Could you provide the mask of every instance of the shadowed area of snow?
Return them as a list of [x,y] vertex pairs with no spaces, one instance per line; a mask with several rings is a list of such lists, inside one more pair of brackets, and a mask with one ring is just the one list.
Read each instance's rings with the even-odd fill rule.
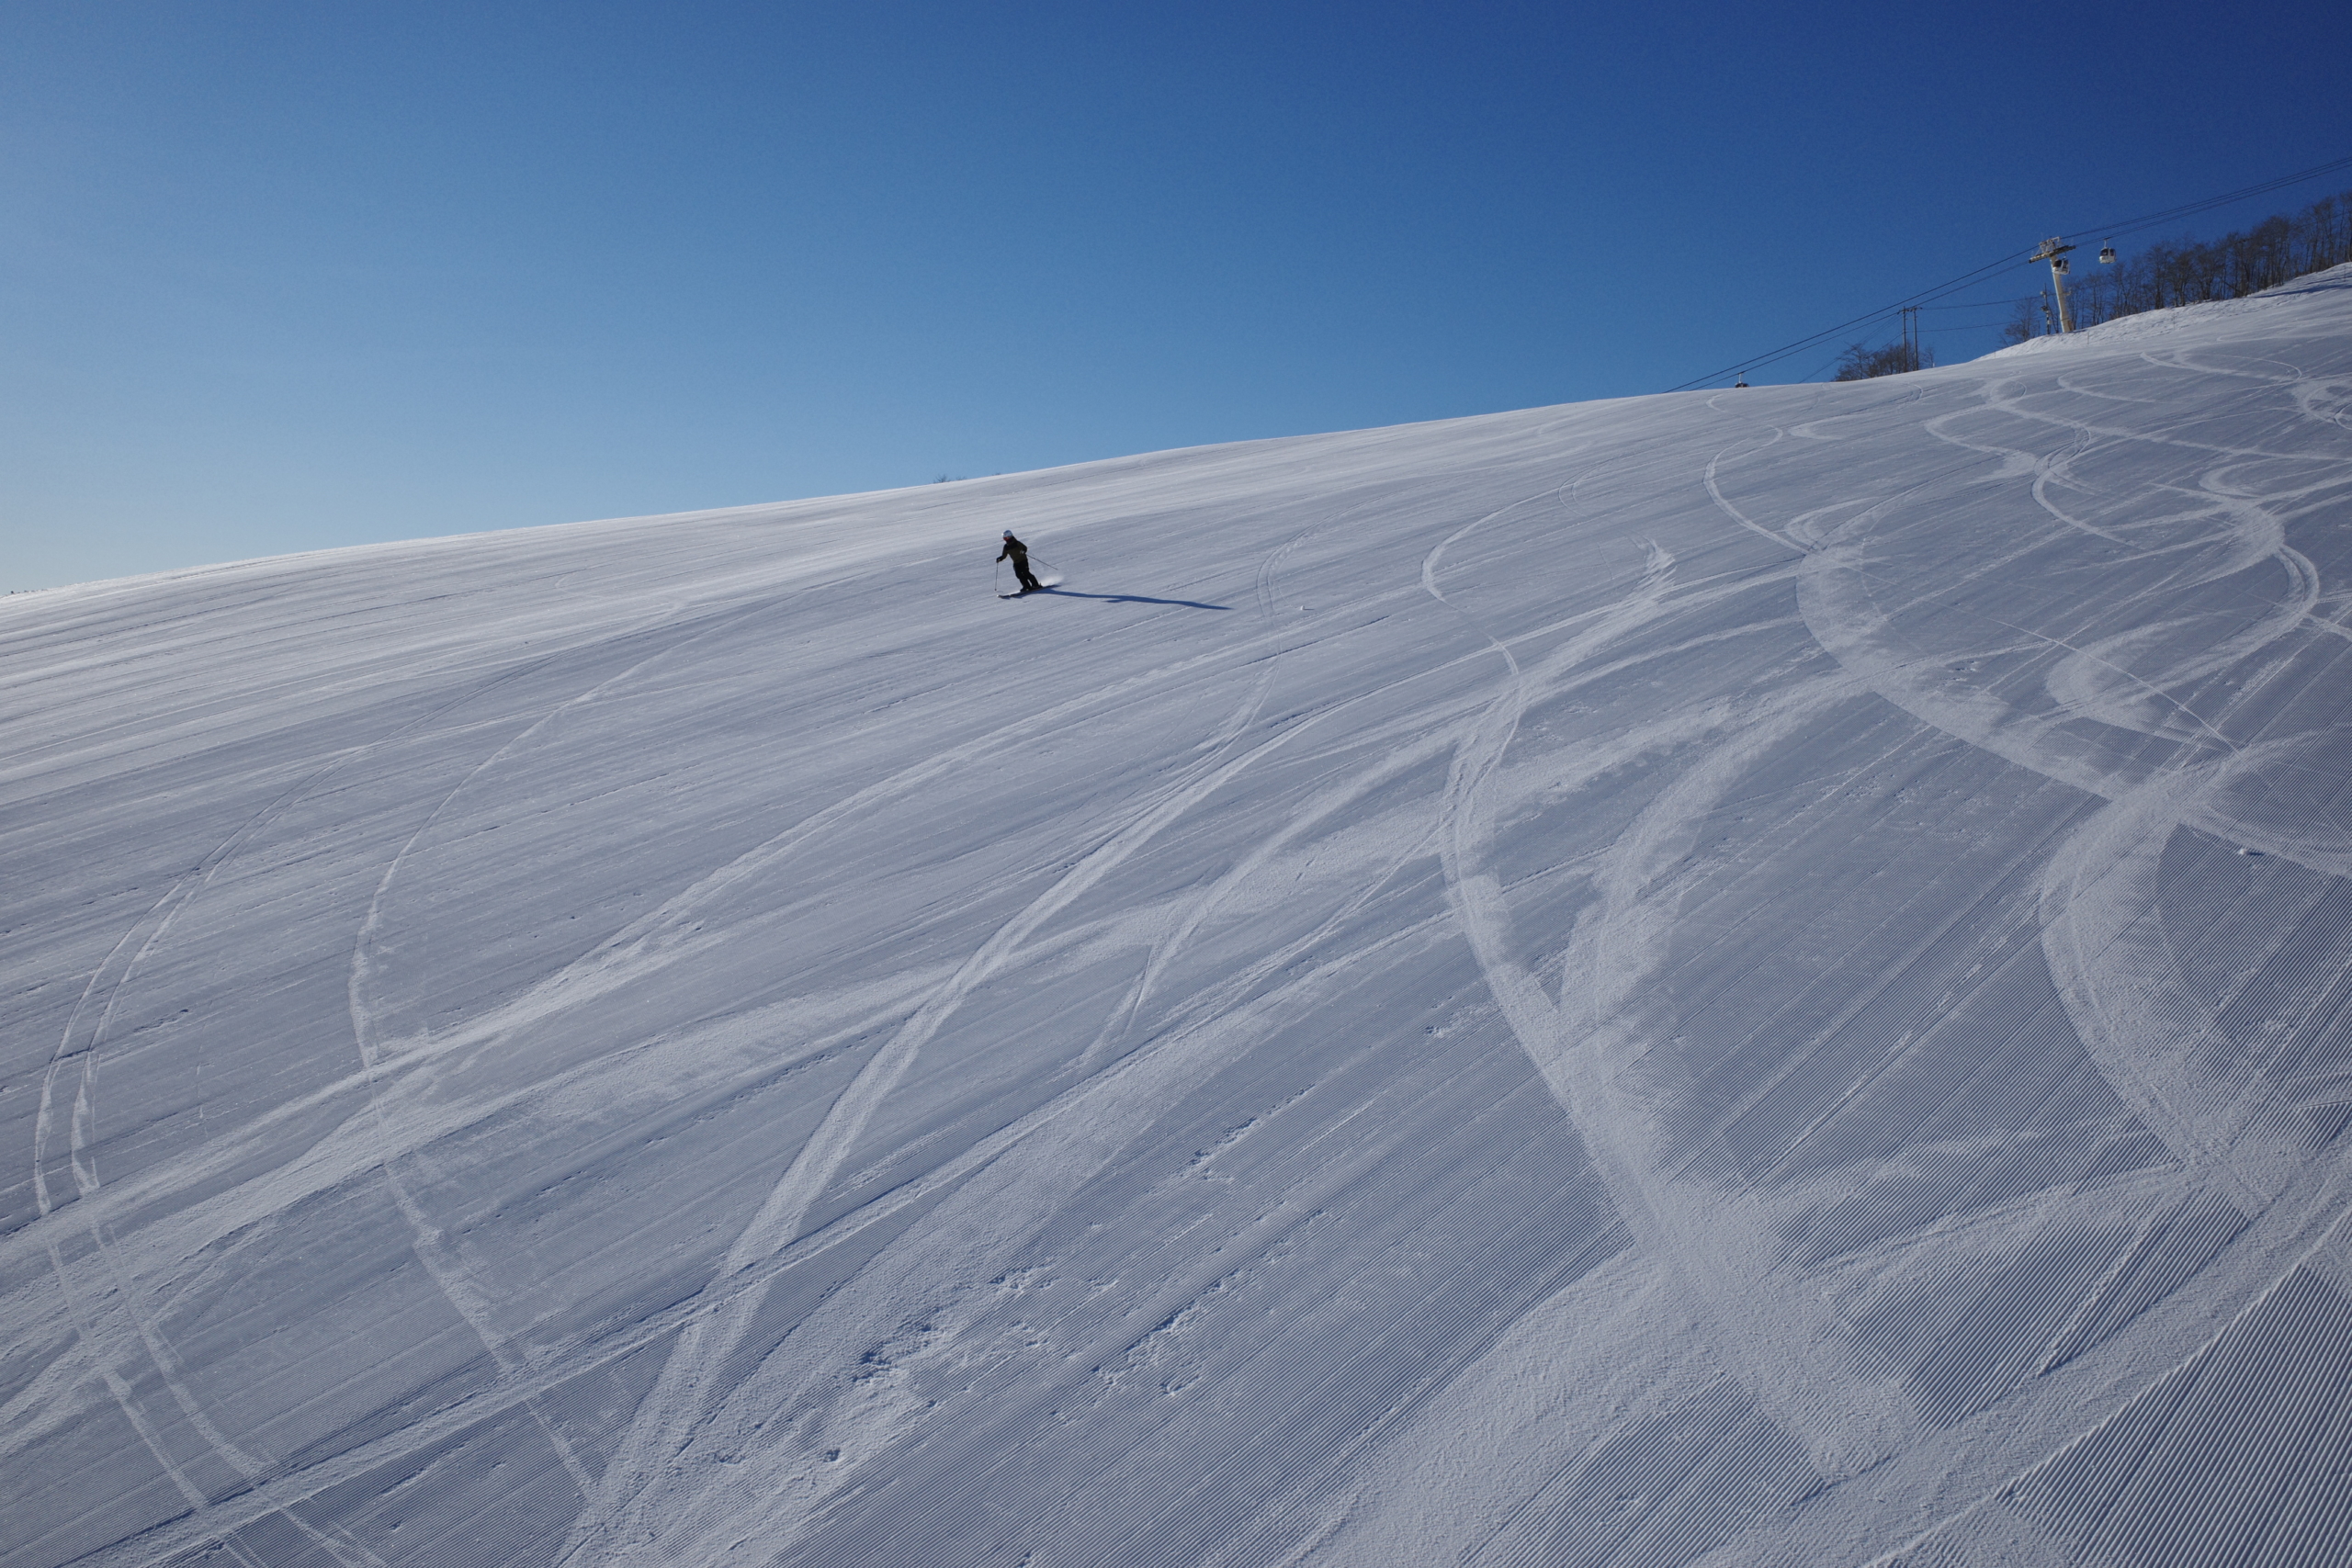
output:
[[[1675,395],[1192,451],[883,494],[341,551],[19,596],[0,608],[5,1080],[0,1082],[0,1568],[85,1564],[1046,1564],[2290,1563],[2352,1554],[2352,268],[2250,300],[2131,320],[1962,366],[1871,383]],[[1010,527],[1068,578],[1057,592],[998,600],[989,559]]]

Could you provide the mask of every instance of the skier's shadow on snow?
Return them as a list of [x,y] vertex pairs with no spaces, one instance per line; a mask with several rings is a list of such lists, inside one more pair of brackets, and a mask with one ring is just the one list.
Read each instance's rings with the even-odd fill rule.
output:
[[1057,588],[1048,587],[1033,591],[1033,594],[1094,599],[1106,602],[1167,605],[1220,611],[1231,610],[1231,606],[1138,595],[1093,593],[1080,592]]

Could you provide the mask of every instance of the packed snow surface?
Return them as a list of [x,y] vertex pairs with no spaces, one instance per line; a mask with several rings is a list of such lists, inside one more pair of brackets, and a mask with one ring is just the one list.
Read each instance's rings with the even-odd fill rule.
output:
[[[2352,1554],[2352,268],[2242,303],[2138,319],[1962,366],[1870,383],[1691,393],[1198,450],[865,496],[333,552],[15,597],[2,607],[0,1124],[0,1568],[73,1564],[1434,1564],[2288,1563]],[[1057,592],[999,601],[989,560],[1008,526],[1069,577]]]

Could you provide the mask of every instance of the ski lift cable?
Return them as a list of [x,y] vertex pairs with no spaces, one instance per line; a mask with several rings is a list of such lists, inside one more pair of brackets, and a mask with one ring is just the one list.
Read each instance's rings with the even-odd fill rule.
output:
[[1996,298],[1946,304],[1921,305],[1918,309],[1937,312],[2002,310],[2033,298],[2030,294],[2022,295],[2005,293]]
[[1668,389],[1669,392],[1690,389],[1722,378],[1727,375],[1762,367],[1801,352],[1854,327],[1883,319],[1905,306],[1937,299],[1975,282],[1988,274],[2012,266],[2029,256],[2030,253],[2020,252],[1979,267],[1943,285],[1933,286],[1889,305],[1868,312],[1802,338],[1761,356],[1746,359],[1737,364]]
[[2109,234],[2130,233],[2256,196],[2266,194],[2338,170],[2352,167],[2352,155],[2222,195],[2156,212],[2106,224],[2090,225],[2079,231]]
[[[1950,281],[1923,289],[1894,303],[1802,338],[1759,357],[1754,357],[1671,388],[1669,391],[1686,390],[1779,362],[1851,328],[1883,319],[1905,307],[1943,299],[1990,274],[2033,259],[2030,252],[2020,251],[1978,267]],[[2352,165],[2351,155],[2221,195],[2155,212],[2075,231],[2110,234],[2126,234],[2312,179]]]

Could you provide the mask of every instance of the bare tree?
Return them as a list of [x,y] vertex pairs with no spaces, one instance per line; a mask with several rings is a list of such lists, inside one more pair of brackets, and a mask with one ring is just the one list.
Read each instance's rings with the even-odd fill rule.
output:
[[[2211,243],[2183,239],[2153,243],[2136,255],[2074,276],[2069,292],[2070,310],[2078,328],[2154,310],[2244,297],[2352,259],[2352,191],[2323,198],[2296,214],[2275,216]],[[2015,317],[2004,329],[2005,340],[2016,344],[2037,334],[2035,299],[2019,300]]]
[[1860,342],[1849,345],[1841,356],[1833,379],[1838,381],[1857,380],[1914,371],[1932,366],[1935,362],[1932,349],[1921,350],[1901,342],[1874,348]]

